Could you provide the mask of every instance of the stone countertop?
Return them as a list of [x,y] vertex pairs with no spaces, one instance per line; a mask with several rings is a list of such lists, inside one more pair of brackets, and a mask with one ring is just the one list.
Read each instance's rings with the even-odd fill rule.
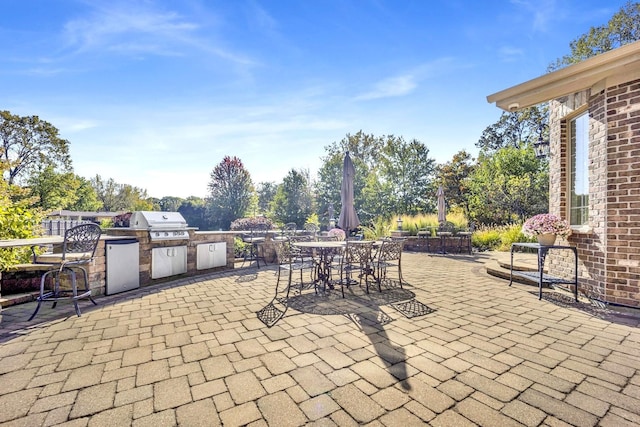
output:
[[135,239],[138,237],[134,235],[116,235],[102,234],[100,238],[102,240],[118,240]]

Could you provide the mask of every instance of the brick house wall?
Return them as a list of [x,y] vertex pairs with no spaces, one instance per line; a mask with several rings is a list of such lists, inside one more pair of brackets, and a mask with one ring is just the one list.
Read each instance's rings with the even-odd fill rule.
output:
[[[577,230],[566,240],[559,240],[557,244],[570,244],[578,249],[579,279],[580,290],[589,296],[604,302],[640,307],[640,79],[629,82],[609,87],[596,87],[568,96],[550,101],[550,139],[551,147],[550,170],[550,212],[568,220],[570,145],[568,139],[568,121],[574,113],[588,106],[589,116],[589,213],[588,228]],[[548,266],[560,275],[570,275],[573,268],[573,258],[569,253],[553,252],[548,259]]]

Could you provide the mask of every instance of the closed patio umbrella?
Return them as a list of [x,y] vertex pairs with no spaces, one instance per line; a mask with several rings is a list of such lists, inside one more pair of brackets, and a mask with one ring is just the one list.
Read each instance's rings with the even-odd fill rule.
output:
[[442,186],[439,186],[439,187],[436,194],[437,198],[437,207],[438,223],[442,223],[446,222],[446,209],[445,204],[444,191]]
[[334,228],[336,225],[336,220],[334,216],[334,208],[333,203],[329,203],[328,210],[328,218],[329,226],[330,228]]
[[360,222],[354,206],[354,186],[355,168],[348,152],[347,152],[344,159],[343,168],[343,176],[341,188],[341,203],[342,205],[338,222],[338,226],[347,232],[356,228],[359,226]]

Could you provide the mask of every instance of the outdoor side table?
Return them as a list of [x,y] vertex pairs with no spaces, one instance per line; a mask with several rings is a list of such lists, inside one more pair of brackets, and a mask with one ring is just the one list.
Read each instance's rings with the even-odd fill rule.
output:
[[[578,280],[577,249],[572,246],[546,246],[535,243],[512,243],[511,248],[510,281],[508,286],[512,286],[513,277],[516,276],[537,280],[539,288],[539,301],[542,297],[542,288],[545,283],[551,286],[558,284],[568,284],[574,286],[574,293],[575,301],[578,302]],[[544,265],[547,254],[552,250],[568,250],[572,252],[574,256],[574,276],[573,280],[563,278],[544,273]],[[537,271],[513,271],[513,257],[515,248],[528,248],[537,250]]]

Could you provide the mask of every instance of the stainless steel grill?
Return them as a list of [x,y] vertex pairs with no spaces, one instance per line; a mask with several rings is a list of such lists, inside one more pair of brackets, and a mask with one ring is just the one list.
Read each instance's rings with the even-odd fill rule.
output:
[[189,239],[189,234],[187,228],[187,223],[183,216],[178,212],[141,211],[132,212],[129,222],[129,227],[133,229],[144,229],[149,230],[150,241],[177,240],[184,240]]

